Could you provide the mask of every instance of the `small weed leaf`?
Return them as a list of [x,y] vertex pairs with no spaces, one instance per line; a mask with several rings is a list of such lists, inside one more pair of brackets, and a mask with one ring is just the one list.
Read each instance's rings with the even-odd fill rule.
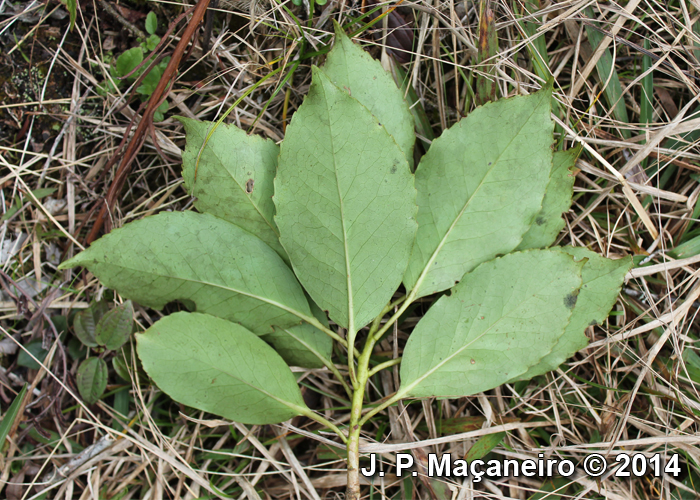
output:
[[413,165],[413,149],[415,141],[414,124],[413,118],[402,92],[396,85],[390,75],[382,68],[380,63],[374,59],[359,46],[353,43],[338,24],[334,23],[336,36],[334,45],[321,69],[335,85],[367,107],[396,141],[411,166]]
[[582,285],[580,291],[576,297],[575,306],[569,323],[563,335],[559,340],[552,351],[538,363],[516,379],[525,380],[543,374],[555,369],[568,358],[587,345],[588,339],[584,333],[587,327],[593,324],[601,324],[607,317],[617,298],[624,278],[633,265],[631,258],[612,260],[604,257],[583,247],[564,247],[560,249],[580,261],[585,262],[582,271]]
[[69,17],[70,23],[69,29],[72,31],[74,28],[77,17],[78,0],[65,0],[64,2],[69,13]]
[[259,337],[237,324],[203,314],[179,312],[163,318],[142,334],[137,334],[137,350],[146,372],[172,398],[189,406],[247,424],[267,424],[283,422],[307,410],[294,376],[280,356]]
[[148,13],[146,18],[145,25],[146,32],[150,35],[154,35],[156,33],[158,26],[157,15],[152,11]]
[[142,48],[138,47],[134,47],[121,54],[117,59],[115,69],[115,76],[120,77],[124,77],[133,71],[144,59],[144,54]]
[[25,383],[10,405],[0,421],[0,453],[4,453],[6,439],[19,413],[20,408],[29,386]]
[[105,390],[107,385],[108,369],[104,359],[93,357],[82,362],[79,367],[76,376],[76,381],[79,392],[84,401],[88,404],[93,404],[99,400]]
[[130,344],[125,344],[122,348],[118,350],[112,358],[112,365],[117,375],[126,381],[131,381],[134,371],[134,365],[138,373],[138,377],[143,380],[147,380],[147,376],[143,370],[139,358],[136,356],[134,360],[134,354]]
[[143,79],[140,86],[136,89],[138,93],[146,97],[151,95],[155,90],[170,60],[170,57],[166,57],[153,67]]
[[560,232],[565,227],[565,222],[561,215],[571,207],[575,177],[571,171],[579,152],[578,147],[567,151],[555,152],[553,156],[553,165],[550,178],[542,204],[542,208],[535,218],[533,223],[523,237],[517,250],[525,250],[533,248],[544,248],[553,244]]
[[128,341],[132,331],[134,310],[131,301],[126,301],[125,303],[113,309],[102,317],[96,327],[95,340],[97,344],[105,347],[110,350],[117,350]]
[[187,191],[196,198],[195,205],[198,210],[210,213],[234,224],[257,236],[288,261],[287,255],[279,242],[279,231],[274,221],[275,206],[272,199],[279,147],[272,141],[256,136],[250,136],[236,126],[223,124],[217,128],[203,150],[198,167],[196,161],[206,136],[213,126],[214,122],[202,122],[186,118],[179,118],[185,127],[187,142],[183,156],[183,177]]
[[118,290],[121,295],[143,305],[160,309],[170,301],[186,299],[195,302],[198,311],[238,322],[258,334],[270,333],[274,324],[285,328],[301,323],[300,315],[310,315],[308,303],[300,286],[292,273],[279,256],[258,238],[232,224],[211,215],[189,212],[163,213],[134,222],[112,232],[94,243],[84,252],[62,264],[62,269],[81,265],[87,267],[108,287]]
[[25,345],[19,352],[17,360],[17,365],[36,370],[41,370],[41,364],[45,359],[49,352],[42,347],[42,340],[34,340]]
[[432,306],[413,331],[404,350],[401,366],[401,383],[400,394],[413,397],[463,397],[494,388],[519,375],[523,374],[554,348],[569,322],[572,312],[565,304],[565,297],[578,291],[581,286],[581,269],[584,263],[575,261],[570,255],[558,250],[534,250],[508,255],[483,264],[463,278],[449,296],[443,296]]
[[541,208],[552,165],[553,126],[550,117],[551,87],[529,96],[511,98],[482,106],[453,126],[435,140],[417,168],[415,181],[418,192],[418,229],[410,262],[404,277],[404,284],[408,290],[418,287],[418,297],[432,294],[452,287],[464,274],[483,262],[515,250]]
[[408,260],[415,231],[415,190],[412,177],[404,155],[394,141],[367,108],[334,85],[324,73],[315,68],[310,92],[289,125],[281,149],[275,188],[276,221],[281,233],[281,242],[287,252],[297,275],[311,297],[335,322],[348,329],[351,344],[357,330],[373,319],[382,309],[399,285]]
[[87,347],[97,347],[96,335],[97,325],[100,320],[108,310],[108,306],[106,302],[100,301],[92,304],[86,309],[76,314],[73,320],[73,331],[76,337]]
[[470,463],[474,460],[479,460],[483,458],[492,450],[501,443],[506,434],[505,432],[496,432],[498,433],[489,434],[481,437],[474,443],[466,454],[465,459]]

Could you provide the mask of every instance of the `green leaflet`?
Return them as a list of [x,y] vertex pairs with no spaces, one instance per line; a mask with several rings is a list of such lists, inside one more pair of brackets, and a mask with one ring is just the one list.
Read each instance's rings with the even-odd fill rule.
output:
[[338,24],[334,22],[336,36],[334,45],[321,69],[337,87],[344,90],[351,96],[368,108],[396,141],[411,166],[413,165],[413,149],[415,141],[414,124],[413,118],[402,92],[396,85],[389,73],[384,70],[379,62],[375,60],[359,46],[353,43]]
[[[289,366],[298,366],[308,368],[321,368],[332,363],[331,359],[333,343],[332,339],[322,331],[307,323],[295,326],[284,328],[275,327],[274,332],[260,337],[271,344]],[[312,302],[311,309],[314,316],[325,326],[329,326],[325,313]]]
[[137,334],[137,350],[145,370],[161,389],[174,399],[192,407],[247,424],[269,424],[282,422],[300,414],[307,409],[293,375],[281,357],[261,339],[240,325],[204,314],[179,312],[163,318],[142,334]]
[[314,67],[310,91],[288,127],[281,150],[275,186],[276,221],[281,233],[281,242],[288,254],[296,274],[313,300],[337,323],[349,330],[349,344],[353,342],[356,331],[374,318],[389,301],[400,282],[408,260],[415,231],[415,192],[412,176],[403,154],[394,141],[371,113],[356,100],[333,85],[324,73]]
[[418,287],[417,298],[451,288],[468,271],[500,254],[505,254],[516,248],[536,215],[540,211],[552,164],[552,123],[550,119],[551,87],[529,96],[512,98],[484,105],[444,132],[441,137],[435,140],[417,168],[415,181],[418,192],[418,228],[411,258],[404,277],[404,284],[408,290]]
[[197,197],[195,205],[200,211],[209,213],[235,224],[260,238],[287,261],[287,256],[279,242],[279,233],[273,219],[275,209],[272,199],[274,192],[273,182],[276,170],[279,147],[272,141],[254,135],[250,136],[236,126],[223,124],[216,129],[202,152],[198,168],[196,163],[202,144],[214,123],[198,121],[186,118],[178,118],[186,128],[187,144],[182,156],[185,187],[191,195]]
[[83,361],[78,368],[76,375],[76,382],[80,395],[87,404],[93,404],[98,401],[104,392],[107,386],[108,370],[106,363],[102,358],[92,357]]
[[245,327],[258,334],[270,333],[272,325],[290,327],[300,323],[300,319],[310,315],[308,303],[300,286],[292,273],[277,254],[258,238],[230,223],[211,215],[191,212],[174,212],[155,215],[133,222],[113,231],[92,244],[88,249],[61,265],[61,269],[83,265],[95,274],[105,286],[116,290],[123,296],[143,305],[159,309],[169,302],[176,300],[189,300],[195,303],[198,311],[241,323]]
[[574,165],[579,152],[579,147],[567,151],[555,152],[553,156],[553,165],[550,177],[542,203],[542,208],[535,218],[533,223],[525,234],[517,250],[524,250],[532,248],[544,248],[553,244],[565,224],[562,214],[568,210],[572,203],[573,187],[575,177],[570,170]]
[[563,247],[562,250],[580,261],[585,262],[582,272],[582,286],[572,316],[563,336],[559,340],[554,349],[535,366],[531,367],[525,374],[517,377],[518,380],[526,380],[555,369],[563,362],[588,344],[588,339],[584,333],[586,328],[594,324],[600,324],[606,319],[618,296],[625,276],[633,266],[631,258],[612,260],[604,257],[583,247]]
[[483,264],[464,277],[449,296],[443,296],[432,306],[413,331],[404,350],[401,366],[401,387],[397,393],[403,397],[460,397],[470,395],[496,387],[524,373],[541,360],[544,354],[550,352],[564,332],[576,302],[576,296],[581,285],[581,269],[584,262],[577,262],[566,253],[556,250],[533,250],[508,255]]

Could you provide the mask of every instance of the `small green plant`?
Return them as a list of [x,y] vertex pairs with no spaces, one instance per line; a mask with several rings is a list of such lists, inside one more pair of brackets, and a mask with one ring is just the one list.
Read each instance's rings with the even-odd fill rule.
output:
[[[158,26],[157,15],[150,11],[146,18],[145,26],[148,37],[140,42],[139,46],[134,47],[120,54],[110,66],[110,73],[112,78],[105,81],[98,90],[103,94],[115,92],[115,85],[120,88],[127,84],[131,85],[142,76],[149,66],[148,62],[137,69],[148,55],[155,50],[161,39],[156,33]],[[165,57],[144,76],[136,91],[144,101],[152,95],[170,60],[170,57]],[[154,114],[154,121],[158,122],[164,120],[164,114],[168,109],[168,104],[166,99],[156,110]]]
[[[577,151],[552,152],[551,88],[479,107],[436,139],[413,173],[414,123],[402,94],[378,63],[337,29],[336,42],[323,67],[314,69],[310,92],[288,126],[282,146],[232,127],[183,119],[187,134],[183,176],[200,212],[163,213],[135,221],[109,234],[60,267],[87,266],[106,286],[139,303],[159,309],[178,299],[190,310],[165,316],[137,338],[137,352],[147,373],[163,391],[184,404],[248,424],[271,424],[302,414],[335,432],[347,447],[348,499],[359,499],[359,443],[362,426],[377,413],[404,398],[464,397],[551,371],[586,344],[585,327],[606,320],[632,259],[609,260],[585,248],[550,247],[565,224],[561,216],[571,205],[573,178],[570,173]],[[325,366],[341,381],[352,403],[349,424],[338,426],[307,407],[288,364],[310,367]],[[376,357],[373,347],[392,329],[417,299],[433,295],[432,305],[414,328],[399,360]],[[400,363],[401,385],[395,393],[367,408],[366,391],[370,376]]]
[[[129,339],[133,329],[133,304],[128,301],[110,310],[106,301],[99,301],[93,303],[85,310],[76,314],[73,319],[73,333],[83,346],[93,349],[97,355],[83,360],[79,365],[76,376],[76,381],[79,392],[84,401],[89,404],[94,404],[103,394],[107,386],[108,368],[103,356],[110,351],[116,351],[123,347]],[[125,372],[118,369],[120,359],[117,355],[113,360],[115,367],[120,375]]]

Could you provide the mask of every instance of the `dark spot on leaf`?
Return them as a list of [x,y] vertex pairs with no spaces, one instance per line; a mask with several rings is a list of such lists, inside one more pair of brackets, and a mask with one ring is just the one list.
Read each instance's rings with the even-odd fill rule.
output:
[[564,299],[564,303],[567,308],[569,309],[573,309],[576,304],[577,300],[578,293],[571,293],[573,294],[568,294]]
[[393,165],[390,171],[391,175],[392,174],[396,173],[397,169],[396,165]]
[[594,320],[590,322],[588,326],[597,326],[598,324],[599,323],[595,320]]
[[250,194],[253,192],[254,186],[254,179],[250,178],[246,183],[246,193]]
[[470,362],[472,365],[476,363],[477,362],[473,359],[471,359]]
[[543,217],[537,217],[535,223],[539,226],[543,225],[546,221]]

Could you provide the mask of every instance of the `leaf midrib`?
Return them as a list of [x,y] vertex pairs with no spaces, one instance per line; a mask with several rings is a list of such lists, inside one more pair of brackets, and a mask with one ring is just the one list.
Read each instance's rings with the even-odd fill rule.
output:
[[[452,354],[447,357],[442,361],[426,372],[423,376],[418,378],[404,389],[401,387],[397,393],[396,397],[401,398],[406,397],[410,391],[450,361],[455,357],[491,331],[501,321],[510,316],[502,316],[482,333],[467,344],[458,349]],[[573,313],[573,309],[571,309],[568,316],[568,320],[559,338],[564,334]],[[531,299],[531,295],[526,298],[515,307],[520,308],[525,303]],[[510,378],[516,377],[521,374],[527,372],[531,367],[531,366],[519,374],[514,375]],[[549,354],[553,350],[554,346],[552,348],[545,356]],[[556,279],[552,279],[549,283],[556,281]],[[456,297],[449,297],[452,298],[456,301]]]
[[483,185],[485,180],[497,166],[503,154],[508,150],[515,139],[527,125],[530,121],[535,112],[533,112],[521,127],[516,134],[513,135],[507,145],[492,163],[492,166],[487,171],[476,188],[457,215],[445,234],[441,239],[438,245],[427,262],[417,280],[413,288],[420,294],[420,287],[427,276],[432,265],[459,221]]
[[109,263],[110,266],[134,272],[170,279],[206,285],[236,293],[252,298],[256,299],[279,308],[296,316],[308,323],[312,323],[309,320],[310,317],[303,313],[276,301],[248,292],[227,286],[197,279],[185,278],[178,276],[172,276],[165,274],[159,274],[112,263]]
[[348,343],[352,345],[355,337],[354,307],[351,268],[349,257],[348,238],[345,222],[344,205],[338,174],[338,168],[334,145],[334,140],[331,117],[331,111],[329,105],[325,86],[321,83],[324,95],[324,102],[328,118],[328,124],[331,148],[331,154],[333,158],[333,165],[339,204],[342,231],[343,237],[344,255],[346,274],[347,297],[348,315]]
[[[220,167],[227,173],[241,192],[250,203],[250,204],[265,222],[277,237],[279,238],[280,235],[277,229],[272,223],[260,210],[249,194],[227,167],[218,154],[214,150],[213,146],[210,150],[219,163]],[[194,190],[196,185],[196,181],[193,181],[193,190],[192,195],[195,196]]]
[[[280,398],[249,382],[233,374],[226,370],[208,363],[199,358],[194,357],[186,353],[182,353],[179,349],[174,351],[184,355],[190,360],[201,363],[203,365],[208,367],[213,370],[224,374],[257,391],[287,407],[295,410],[298,414],[302,414],[306,410],[298,405]],[[198,352],[196,349],[192,352]]]

